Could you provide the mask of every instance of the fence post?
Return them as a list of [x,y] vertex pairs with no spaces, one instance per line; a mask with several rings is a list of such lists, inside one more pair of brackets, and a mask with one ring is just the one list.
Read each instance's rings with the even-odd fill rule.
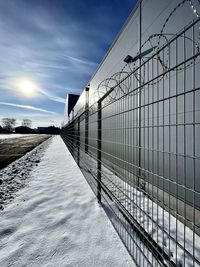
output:
[[[142,88],[141,73],[141,56],[139,59],[139,72],[138,89],[139,87],[138,94],[138,125],[139,129],[138,134],[138,145],[139,149],[138,154],[138,164],[139,170],[137,179],[137,183],[138,189],[140,186],[140,182],[142,174],[141,169],[141,92]],[[139,35],[138,46],[139,54],[141,55],[142,37],[142,4],[140,0],[139,9],[139,14],[140,12],[139,19]]]
[[89,127],[89,87],[88,85],[85,89],[85,95],[86,93],[85,102],[85,153],[88,153],[88,143]]
[[80,117],[78,117],[77,120],[78,125],[77,134],[77,163],[80,168]]
[[98,112],[97,129],[97,180],[98,178],[97,187],[97,197],[99,202],[101,202],[101,159],[102,141],[102,104],[100,99],[98,102]]

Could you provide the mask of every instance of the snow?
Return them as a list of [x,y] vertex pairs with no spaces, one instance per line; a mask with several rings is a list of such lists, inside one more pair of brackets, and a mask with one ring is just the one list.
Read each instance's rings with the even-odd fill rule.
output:
[[[192,230],[186,226],[172,215],[150,199],[141,191],[140,191],[121,180],[118,176],[114,174],[104,166],[102,166],[102,181],[106,186],[119,200],[134,218],[153,239],[170,257],[170,260],[179,266],[185,266],[189,267],[196,266],[200,266],[197,262],[193,262],[193,254],[200,263],[200,237],[196,234],[194,234]],[[81,157],[84,161],[91,173],[96,173],[96,161],[88,155],[81,153]]]
[[21,137],[27,136],[31,136],[33,134],[0,134],[0,139],[9,139]]
[[75,162],[60,137],[54,137],[44,154],[38,166],[35,166],[30,174],[29,182],[27,186],[17,192],[17,196],[14,201],[7,206],[1,213],[0,230],[0,266],[5,267],[10,266],[14,267],[23,266],[36,267],[59,266],[83,266],[113,266],[135,266],[129,255],[104,212],[103,208],[98,204],[97,200]]

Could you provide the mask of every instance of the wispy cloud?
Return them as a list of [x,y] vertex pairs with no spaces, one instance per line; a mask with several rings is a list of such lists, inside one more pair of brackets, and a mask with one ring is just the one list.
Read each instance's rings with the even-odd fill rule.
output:
[[63,58],[77,63],[82,64],[93,66],[97,66],[98,63],[93,62],[88,60],[85,60],[74,57],[68,55],[64,55]]
[[50,93],[45,91],[41,89],[39,89],[39,92],[43,95],[47,97],[49,99],[56,102],[65,104],[66,103],[66,99],[61,97],[55,96],[51,94]]
[[[124,12],[127,0],[121,4],[119,0],[108,1],[104,0],[100,1],[81,0],[75,1],[68,1],[62,0],[56,1],[8,0],[6,1],[0,1],[0,34],[1,38],[0,43],[0,91],[1,107],[4,111],[4,115],[9,113],[9,106],[20,110],[15,110],[17,114],[23,113],[21,109],[32,110],[35,116],[37,111],[44,115],[48,114],[52,118],[54,113],[50,110],[55,110],[59,116],[63,116],[63,106],[65,99],[67,93],[77,93],[82,91],[100,62],[123,20],[123,14],[128,15],[128,12]],[[24,77],[34,81],[38,86],[38,93],[32,98],[26,99],[26,105],[21,105],[23,97],[16,89],[16,81]]]
[[34,106],[24,105],[13,103],[4,102],[0,102],[0,105],[9,106],[18,108],[31,110],[36,111],[44,112],[45,113],[52,114],[54,115],[58,113],[54,112],[48,110],[35,107]]

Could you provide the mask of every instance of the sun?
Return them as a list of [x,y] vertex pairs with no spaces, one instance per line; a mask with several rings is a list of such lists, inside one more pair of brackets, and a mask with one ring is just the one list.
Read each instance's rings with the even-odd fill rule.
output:
[[35,83],[30,80],[25,79],[18,82],[18,88],[19,90],[24,96],[29,97],[33,97],[37,92],[37,87]]

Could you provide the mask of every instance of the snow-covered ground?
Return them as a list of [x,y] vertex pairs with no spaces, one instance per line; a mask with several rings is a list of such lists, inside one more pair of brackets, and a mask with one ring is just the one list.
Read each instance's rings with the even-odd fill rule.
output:
[[0,214],[0,267],[7,267],[9,266],[16,267],[28,266],[29,267],[82,266],[106,267],[111,266],[135,266],[133,262],[104,212],[104,211],[98,204],[96,198],[90,188],[60,137],[55,137],[50,144],[40,162],[32,171],[29,184],[18,192],[18,194],[14,201],[7,206]]
[[27,136],[31,136],[31,134],[0,134],[0,139],[9,139],[14,138]]
[[[126,183],[116,175],[115,175],[104,166],[102,166],[102,181],[111,192],[115,195],[134,218],[152,238],[165,252],[168,255],[170,255],[170,260],[179,266],[195,267],[200,266],[196,261],[200,262],[200,237],[176,218],[150,199],[141,191],[140,191]],[[81,157],[86,165],[86,169],[90,171],[90,173],[96,173],[96,161],[91,157],[84,153],[81,153]]]

